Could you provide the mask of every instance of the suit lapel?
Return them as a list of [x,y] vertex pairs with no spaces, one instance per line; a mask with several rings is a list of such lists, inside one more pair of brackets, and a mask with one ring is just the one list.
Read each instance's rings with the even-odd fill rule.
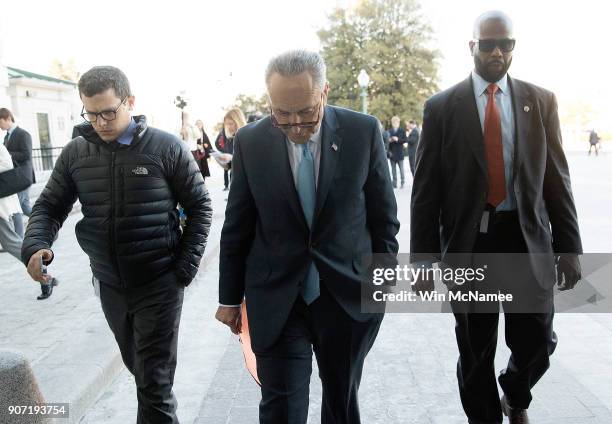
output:
[[326,106],[322,125],[321,150],[321,155],[319,169],[319,173],[315,211],[313,222],[313,228],[315,227],[317,219],[322,209],[332,184],[341,149],[341,144],[342,140],[338,133],[338,126],[335,111],[332,107]]
[[523,152],[527,151],[525,144],[528,142],[529,130],[531,126],[530,122],[534,112],[534,107],[530,92],[527,89],[524,84],[519,81],[512,79],[508,77],[509,84],[511,88],[513,109],[515,120],[515,133],[514,160],[513,173],[516,175],[523,159]]
[[288,152],[285,135],[278,129],[271,126],[269,129],[270,137],[270,164],[274,164],[272,168],[270,184],[273,186],[280,184],[280,188],[292,211],[303,226],[307,229],[307,224],[305,218],[299,199],[295,185],[293,175],[289,161]]
[[488,175],[485,157],[484,144],[484,140],[474,93],[471,75],[458,86],[456,98],[455,108],[459,122],[458,126],[464,129],[464,135],[479,165],[485,176]]

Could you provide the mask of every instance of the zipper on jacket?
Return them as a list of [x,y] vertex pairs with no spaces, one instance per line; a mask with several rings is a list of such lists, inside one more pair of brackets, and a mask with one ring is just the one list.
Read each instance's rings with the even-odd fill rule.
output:
[[120,165],[119,169],[120,175],[120,186],[119,188],[121,192],[120,206],[119,211],[119,216],[123,217],[125,212],[125,182],[124,167]]
[[116,255],[116,234],[115,205],[116,188],[115,173],[115,164],[116,152],[112,150],[111,155],[111,163],[110,167],[111,181],[111,200],[110,223],[110,252],[119,280],[121,286],[126,287],[122,278],[121,275],[118,262]]

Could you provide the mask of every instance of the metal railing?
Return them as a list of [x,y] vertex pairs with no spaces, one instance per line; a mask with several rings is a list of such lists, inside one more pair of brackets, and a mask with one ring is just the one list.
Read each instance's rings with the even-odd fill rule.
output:
[[59,156],[63,148],[64,147],[50,147],[46,148],[45,147],[41,148],[32,148],[32,160],[34,171],[38,172],[43,171],[48,171],[53,169],[55,162]]

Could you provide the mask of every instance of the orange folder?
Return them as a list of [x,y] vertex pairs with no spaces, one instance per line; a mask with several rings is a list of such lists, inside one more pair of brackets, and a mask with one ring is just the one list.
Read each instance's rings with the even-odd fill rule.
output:
[[248,321],[246,305],[246,301],[243,301],[241,307],[241,320],[242,324],[241,331],[239,338],[242,348],[246,366],[247,369],[257,384],[261,386],[257,373],[256,358],[254,353],[251,348],[251,339],[250,337]]

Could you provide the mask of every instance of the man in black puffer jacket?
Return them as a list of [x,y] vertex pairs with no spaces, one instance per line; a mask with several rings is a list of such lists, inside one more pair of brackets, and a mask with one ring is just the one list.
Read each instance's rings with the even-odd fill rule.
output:
[[[46,277],[41,273],[41,265],[51,263],[54,255],[49,248],[77,198],[82,204],[83,219],[76,226],[77,240],[89,257],[95,286],[99,291],[103,312],[118,344],[125,364],[135,377],[138,401],[138,423],[177,423],[175,398],[172,391],[176,359],[178,332],[184,289],[196,275],[207,240],[212,216],[211,202],[199,169],[186,145],[173,135],[154,128],[148,128],[144,116],[131,116],[134,100],[126,75],[115,67],[93,67],[81,77],[78,86],[84,106],[82,116],[87,122],[75,128],[76,137],[62,151],[48,183],[33,208],[22,249],[22,258],[34,280],[44,282]],[[184,232],[180,229],[177,202],[184,208],[188,217]]]

